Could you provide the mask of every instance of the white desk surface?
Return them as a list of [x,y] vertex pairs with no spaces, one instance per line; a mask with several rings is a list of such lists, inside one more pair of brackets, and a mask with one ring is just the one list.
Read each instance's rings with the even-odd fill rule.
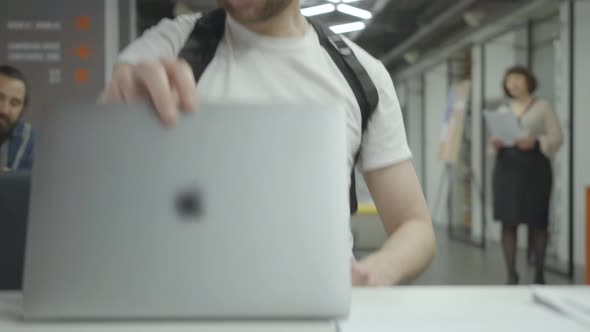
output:
[[[437,331],[472,332],[550,331],[567,332],[589,332],[589,328],[546,306],[533,302],[533,289],[528,287],[406,287],[385,289],[354,289],[351,316],[346,320],[339,323],[341,332]],[[272,331],[285,332],[336,332],[335,324],[328,322],[204,322],[147,322],[61,323],[22,323],[20,304],[22,296],[18,293],[0,293],[0,332],[27,332],[31,331],[56,332],[96,332],[100,331],[133,332],[186,332],[190,331],[215,332],[268,332]],[[545,289],[580,298],[590,299],[590,287],[558,287]]]

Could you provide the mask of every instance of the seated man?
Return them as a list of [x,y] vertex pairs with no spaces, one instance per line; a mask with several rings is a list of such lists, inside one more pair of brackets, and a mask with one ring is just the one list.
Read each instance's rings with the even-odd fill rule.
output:
[[28,89],[26,80],[23,74],[16,68],[9,66],[0,66],[0,172],[5,172],[23,170],[30,170],[32,167],[33,143],[33,131],[31,125],[22,121],[23,111],[28,102]]
[[[146,100],[152,102],[164,124],[173,125],[177,119],[177,110],[191,111],[195,109],[197,97],[204,102],[232,101],[241,102],[275,103],[343,101],[342,111],[347,113],[348,168],[351,173],[356,164],[362,172],[389,238],[382,248],[364,259],[352,264],[351,277],[356,286],[387,286],[406,282],[414,278],[427,268],[435,253],[435,237],[428,208],[411,160],[411,153],[407,143],[401,110],[390,75],[384,65],[352,42],[319,34],[300,13],[301,0],[218,0],[222,10],[197,24],[200,14],[182,16],[173,21],[166,20],[148,31],[123,52],[113,74],[113,79],[104,91],[103,101],[108,102]],[[351,86],[337,64],[346,61],[335,53],[349,57],[353,53],[359,66],[366,70],[377,91],[379,100],[363,135],[362,109],[366,108],[365,101],[359,102]],[[207,62],[205,71],[201,72],[203,62]],[[198,41],[191,37],[211,39]],[[199,34],[191,34],[197,27]]]

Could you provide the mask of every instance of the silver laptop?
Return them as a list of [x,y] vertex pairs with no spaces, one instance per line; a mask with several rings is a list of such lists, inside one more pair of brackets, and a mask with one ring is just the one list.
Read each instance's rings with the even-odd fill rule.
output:
[[349,220],[344,112],[337,108],[307,105],[203,105],[197,113],[182,116],[176,128],[163,128],[146,105],[111,105],[62,108],[49,114],[38,136],[33,177],[24,282],[24,311],[26,319],[259,319],[338,318],[348,314],[350,298],[350,249],[348,243]]

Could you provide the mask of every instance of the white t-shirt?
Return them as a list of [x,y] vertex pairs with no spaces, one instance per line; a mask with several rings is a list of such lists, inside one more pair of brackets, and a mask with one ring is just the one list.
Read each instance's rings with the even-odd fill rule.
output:
[[[197,87],[198,98],[205,102],[226,101],[241,102],[338,102],[345,106],[347,114],[347,142],[349,154],[348,167],[352,170],[355,155],[361,143],[361,112],[352,90],[339,69],[319,42],[317,34],[311,26],[303,37],[293,38],[276,38],[259,35],[249,30],[228,16],[226,32],[213,60],[200,78]],[[372,171],[411,159],[411,153],[408,145],[400,105],[390,75],[382,64],[355,44],[346,40],[371,77],[379,92],[380,102],[368,125],[362,144],[359,166],[362,171]],[[133,63],[178,55],[184,46],[200,14],[183,15],[174,20],[165,19],[155,27],[145,32],[143,36],[126,48],[120,56],[119,62]]]

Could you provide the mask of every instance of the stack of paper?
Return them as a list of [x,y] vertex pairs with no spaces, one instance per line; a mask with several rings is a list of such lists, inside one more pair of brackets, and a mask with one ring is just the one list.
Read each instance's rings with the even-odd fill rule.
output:
[[520,126],[516,115],[510,111],[485,111],[484,115],[488,129],[492,137],[498,138],[503,141],[506,146],[513,146],[518,139],[525,137],[525,135]]

